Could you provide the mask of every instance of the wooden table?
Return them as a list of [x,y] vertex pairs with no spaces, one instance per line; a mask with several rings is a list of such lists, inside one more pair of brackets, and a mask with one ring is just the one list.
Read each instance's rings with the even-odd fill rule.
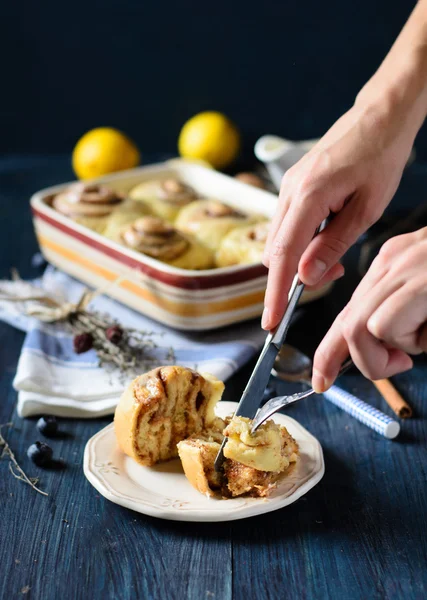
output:
[[[290,507],[260,517],[228,523],[184,523],[163,521],[137,514],[106,501],[86,480],[81,466],[85,442],[112,419],[64,420],[60,426],[69,436],[55,442],[55,453],[67,462],[64,471],[40,471],[26,458],[27,447],[39,437],[34,419],[20,419],[15,412],[16,394],[11,387],[24,334],[0,322],[0,423],[14,422],[14,429],[4,431],[17,457],[29,474],[39,474],[42,487],[50,493],[46,499],[9,475],[7,460],[0,461],[0,598],[73,599],[195,599],[328,599],[422,599],[427,597],[426,404],[426,357],[418,359],[412,372],[395,377],[394,383],[414,407],[415,417],[402,423],[402,433],[396,441],[389,442],[317,396],[287,410],[320,440],[325,453],[326,473],[319,485]],[[0,276],[5,277],[13,265],[27,278],[38,275],[29,262],[36,249],[28,206],[28,196],[37,189],[72,178],[68,158],[13,158],[0,160],[0,201],[1,219]],[[327,324],[352,291],[356,279],[350,275],[338,284],[329,298],[312,305],[291,330],[291,341],[312,352]],[[425,200],[427,169],[414,165],[404,180],[395,202]],[[355,372],[344,377],[342,385],[387,413],[392,414],[371,383]],[[238,399],[252,365],[248,365],[227,384],[226,399]],[[351,265],[357,249],[349,255]]]

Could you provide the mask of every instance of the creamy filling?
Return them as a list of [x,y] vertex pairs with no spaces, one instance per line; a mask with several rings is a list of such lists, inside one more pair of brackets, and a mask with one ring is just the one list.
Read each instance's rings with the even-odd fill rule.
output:
[[283,452],[283,441],[280,427],[271,420],[268,421],[258,428],[254,434],[251,433],[252,420],[244,417],[234,417],[225,430],[224,435],[228,438],[224,450],[224,456],[237,462],[261,471],[272,472],[279,472],[285,470],[289,465],[289,459]]

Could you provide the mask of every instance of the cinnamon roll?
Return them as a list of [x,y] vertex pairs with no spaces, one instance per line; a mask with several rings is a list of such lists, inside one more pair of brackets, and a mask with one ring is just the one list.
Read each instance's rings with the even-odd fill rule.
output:
[[190,186],[182,182],[175,178],[170,178],[163,180],[152,180],[141,183],[131,190],[129,195],[131,199],[142,201],[148,206],[153,214],[173,223],[175,220],[181,208],[194,201],[199,197],[196,191]]
[[214,251],[218,250],[221,242],[225,235],[230,231],[234,229],[243,227],[263,220],[263,217],[253,215],[249,215],[237,210],[232,207],[217,200],[211,199],[206,199],[193,202],[181,210],[176,221],[176,227],[182,231],[193,235],[201,242],[210,248]]
[[139,219],[121,230],[121,241],[127,247],[179,268],[200,270],[210,268],[213,264],[213,255],[211,251],[196,241],[178,231],[169,223],[157,217],[147,216]]
[[122,232],[125,226],[134,222],[138,219],[149,214],[149,210],[143,202],[140,202],[127,198],[111,213],[107,220],[103,235],[109,239],[118,242],[122,242]]
[[267,239],[268,231],[270,223],[266,221],[245,227],[236,229],[229,232],[222,240],[215,258],[218,267],[222,267],[240,264],[252,264],[261,263],[265,244]]
[[[118,443],[123,452],[143,465],[150,466],[162,461],[178,456],[177,443],[190,436],[211,428],[218,429],[218,420],[214,412],[215,405],[220,399],[225,385],[212,375],[198,373],[187,368],[178,366],[166,366],[157,368],[135,379],[124,392],[115,411],[114,425]],[[223,426],[224,422],[220,420],[219,427]]]
[[202,493],[211,496],[235,497],[243,495],[258,497],[268,496],[275,488],[277,483],[289,470],[290,465],[296,462],[298,457],[298,446],[285,427],[280,427],[270,420],[260,426],[255,434],[250,434],[251,420],[236,416],[229,423],[223,432],[228,438],[224,451],[223,475],[215,471],[214,464],[222,439],[212,435],[197,435],[178,443],[178,452],[186,475],[193,487]]
[[103,233],[109,216],[121,205],[124,199],[122,195],[115,191],[103,185],[91,183],[78,182],[71,185],[66,189],[54,197],[52,204],[57,211],[78,223],[100,233]]

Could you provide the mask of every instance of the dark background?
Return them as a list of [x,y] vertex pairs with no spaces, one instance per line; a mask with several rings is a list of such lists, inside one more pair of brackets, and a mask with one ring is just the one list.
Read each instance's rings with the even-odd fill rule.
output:
[[[118,127],[134,138],[143,152],[176,152],[176,139],[182,124],[196,112],[208,109],[222,110],[235,121],[243,132],[245,156],[252,156],[253,142],[263,133],[276,133],[292,139],[303,139],[321,135],[353,102],[357,92],[380,64],[415,4],[411,1],[275,0],[158,2],[137,0],[77,0],[69,2],[23,0],[14,2],[0,0],[0,51],[2,56],[0,86],[0,153],[68,153],[82,134],[93,127],[107,125]],[[420,156],[427,156],[427,135],[423,132],[417,144]]]

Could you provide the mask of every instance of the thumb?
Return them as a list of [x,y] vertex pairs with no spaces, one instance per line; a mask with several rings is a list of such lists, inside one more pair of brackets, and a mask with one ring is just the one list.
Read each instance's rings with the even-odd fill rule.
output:
[[353,197],[340,211],[321,233],[312,240],[302,256],[299,263],[298,272],[301,279],[305,284],[311,286],[316,285],[329,270],[336,265],[349,248],[379,217],[377,207],[371,207],[367,199]]

